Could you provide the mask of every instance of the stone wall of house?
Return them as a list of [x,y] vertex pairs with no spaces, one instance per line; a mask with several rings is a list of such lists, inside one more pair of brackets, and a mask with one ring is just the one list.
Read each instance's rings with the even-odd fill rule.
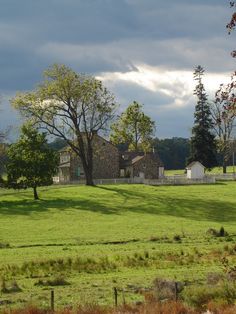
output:
[[[71,154],[70,172],[70,179],[71,181],[75,181],[81,178],[81,179],[85,178],[83,168],[82,163],[79,157],[73,152]],[[78,169],[79,167],[80,171]]]
[[145,179],[156,179],[159,177],[159,173],[160,161],[156,158],[150,154],[147,154],[140,160],[133,164],[133,176],[135,177],[139,177],[141,172],[142,174],[143,172]]
[[119,152],[117,148],[109,142],[99,136],[95,136],[94,141],[93,147],[94,151],[93,168],[93,173],[94,179],[99,179],[118,178],[119,176]]
[[[95,134],[93,144],[93,179],[102,179],[119,178],[119,152],[117,148],[109,142]],[[79,179],[84,179],[85,176],[82,163],[79,157],[72,152],[68,152],[70,155],[70,169],[69,167],[70,175],[70,180],[75,181]]]

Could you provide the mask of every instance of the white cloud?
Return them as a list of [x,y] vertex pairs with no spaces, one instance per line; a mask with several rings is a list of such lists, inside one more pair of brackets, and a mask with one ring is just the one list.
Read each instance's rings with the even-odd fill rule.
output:
[[[191,71],[169,70],[142,64],[143,65],[135,65],[137,70],[126,72],[108,72],[102,73],[97,77],[100,79],[107,85],[113,87],[121,81],[129,83],[133,83],[153,93],[169,97],[172,100],[167,104],[159,104],[160,107],[165,110],[169,110],[173,108],[181,108],[189,105],[189,101],[192,97],[196,83],[193,79],[193,74]],[[216,90],[221,83],[226,83],[230,80],[227,73],[218,74],[216,73],[208,73],[203,77],[203,81],[206,90],[210,97],[213,97]],[[136,98],[134,94],[132,98]]]

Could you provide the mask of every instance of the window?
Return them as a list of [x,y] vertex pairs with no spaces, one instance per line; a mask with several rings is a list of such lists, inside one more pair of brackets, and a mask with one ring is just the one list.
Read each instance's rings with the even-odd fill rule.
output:
[[128,160],[129,159],[128,155],[122,155],[122,157],[124,160]]
[[60,155],[60,161],[61,163],[65,163],[70,161],[70,156],[67,152],[66,154],[64,153]]
[[125,175],[125,170],[124,169],[120,169],[120,177],[124,177]]
[[84,172],[83,167],[79,166],[77,168],[77,173],[76,173],[79,178],[84,177]]

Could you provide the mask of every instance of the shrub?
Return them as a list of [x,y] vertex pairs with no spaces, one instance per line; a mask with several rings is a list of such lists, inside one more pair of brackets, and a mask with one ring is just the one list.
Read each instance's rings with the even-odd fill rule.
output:
[[211,302],[219,303],[223,303],[229,305],[230,305],[234,304],[236,297],[236,285],[233,283],[224,281],[219,284],[215,286],[204,285],[200,286],[195,286],[187,287],[182,294],[183,300],[189,304],[189,305],[194,307],[198,309],[207,309],[207,305]]
[[173,240],[177,242],[181,242],[181,236],[179,235],[175,235],[173,238]]
[[8,288],[5,280],[3,277],[2,281],[1,290],[2,293],[14,293],[22,291],[22,289],[21,289],[16,281],[13,281],[9,287]]
[[1,292],[4,293],[8,293],[9,292],[6,286],[6,282],[4,278],[2,278],[1,287]]
[[207,231],[207,234],[215,237],[224,237],[228,236],[228,232],[226,231],[225,230],[223,226],[222,226],[218,232],[217,230],[213,228],[209,228]]
[[212,285],[214,285],[218,283],[224,279],[225,279],[225,277],[223,273],[222,273],[210,272],[212,273],[208,273],[207,276],[207,284]]
[[10,248],[10,244],[8,243],[1,242],[0,245],[0,249]]
[[50,279],[45,281],[41,280],[41,279],[36,282],[35,285],[42,286],[60,286],[69,285],[71,284],[67,281],[65,279],[63,276],[58,276],[53,279]]
[[157,301],[161,301],[166,299],[171,300],[177,300],[175,299],[179,296],[178,295],[182,290],[184,286],[184,284],[180,282],[177,282],[160,278],[156,278],[153,282],[154,290],[154,296]]
[[223,237],[228,236],[228,234],[225,230],[223,226],[222,226],[219,231],[219,237]]

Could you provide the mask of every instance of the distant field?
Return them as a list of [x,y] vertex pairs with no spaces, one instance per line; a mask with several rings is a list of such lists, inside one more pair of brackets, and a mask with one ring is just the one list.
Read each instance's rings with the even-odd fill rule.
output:
[[[182,174],[184,174],[185,170],[183,169],[180,169],[176,170],[165,170],[165,175],[170,176]],[[207,173],[214,174],[219,174],[223,173],[222,167],[216,167],[211,170],[212,171],[207,171]],[[233,173],[234,171],[233,166],[228,166],[227,169],[227,173]],[[236,165],[235,167],[235,172],[236,170]]]
[[[204,281],[208,272],[222,271],[221,257],[227,256],[233,264],[236,260],[234,246],[236,238],[236,182],[230,182],[213,185],[185,186],[164,186],[156,187],[140,185],[117,185],[90,187],[82,186],[64,186],[39,189],[41,200],[33,202],[31,190],[19,192],[0,189],[0,277],[4,278],[9,291],[1,294],[1,299],[13,302],[13,306],[32,301],[42,306],[48,304],[50,290],[56,281],[70,284],[55,287],[56,304],[60,306],[67,304],[74,304],[79,301],[92,301],[104,304],[112,303],[112,287],[116,286],[127,290],[126,295],[127,300],[136,300],[143,297],[134,293],[137,287],[149,287],[156,276],[193,281]],[[219,230],[222,225],[230,235],[226,237],[214,237],[206,233],[210,227]],[[14,292],[11,285],[14,278],[22,291]]]

